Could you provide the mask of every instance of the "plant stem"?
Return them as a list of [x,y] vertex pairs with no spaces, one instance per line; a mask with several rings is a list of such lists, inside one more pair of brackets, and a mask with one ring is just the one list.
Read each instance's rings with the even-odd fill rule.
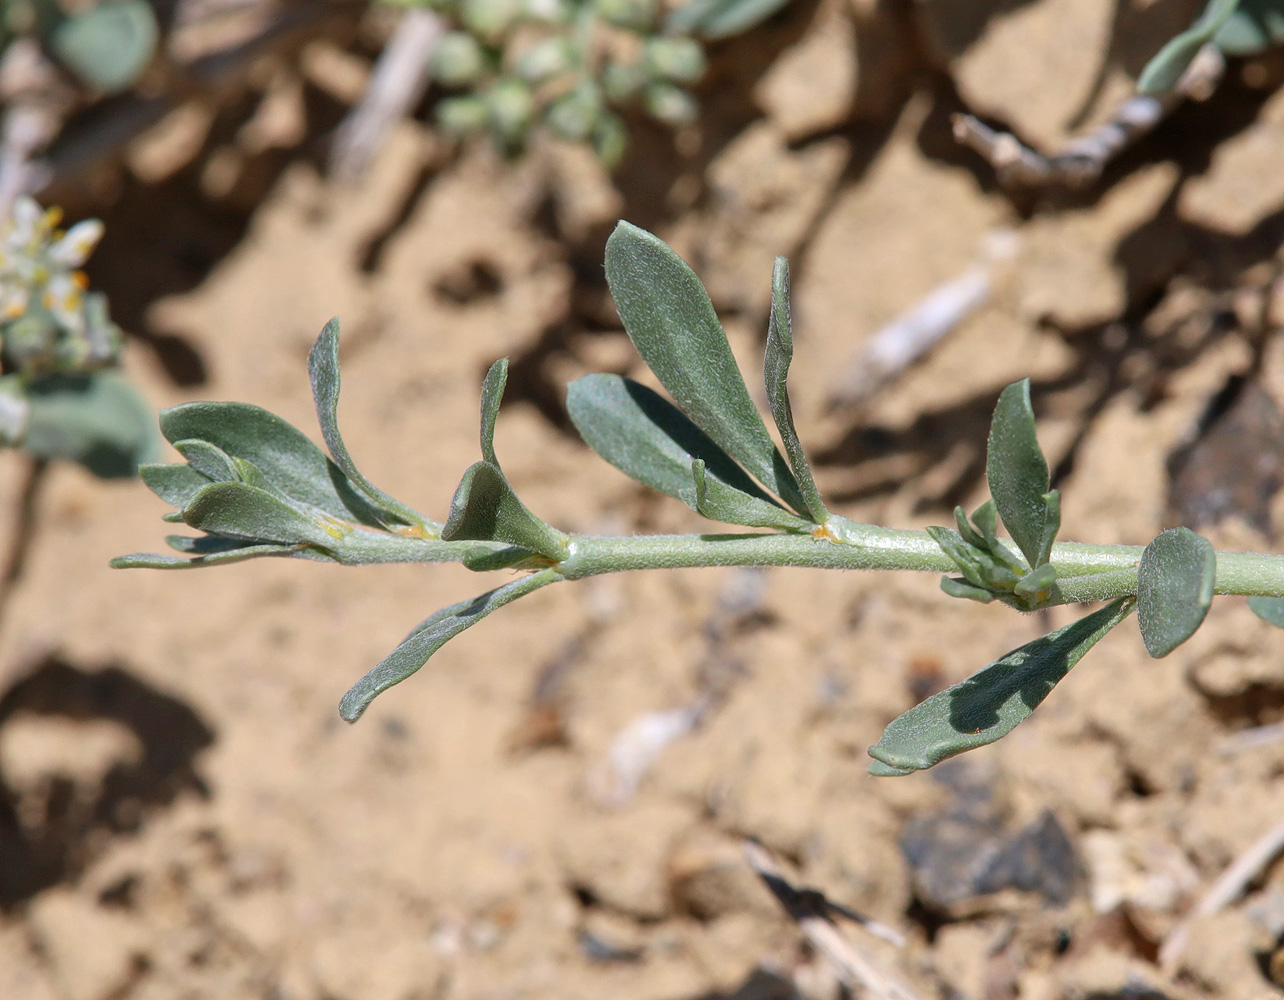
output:
[[[779,532],[672,535],[610,536],[572,535],[568,544],[570,555],[556,566],[562,577],[572,580],[613,572],[652,569],[728,566],[787,566],[826,569],[910,570],[953,574],[957,567],[926,532],[862,524],[835,517],[829,526],[837,539]],[[1135,545],[1099,545],[1068,542],[1055,544],[1051,554],[1062,602],[1103,601],[1137,594],[1137,565],[1144,547]],[[1238,552],[1218,552],[1214,592],[1221,595],[1284,596],[1284,555]],[[355,563],[446,561],[459,558],[452,545],[364,530],[351,533],[345,540],[341,561]],[[484,549],[488,543],[461,543]]]

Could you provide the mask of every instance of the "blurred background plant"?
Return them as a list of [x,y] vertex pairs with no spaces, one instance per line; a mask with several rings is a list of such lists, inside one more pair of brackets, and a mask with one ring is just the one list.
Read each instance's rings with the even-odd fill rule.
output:
[[81,269],[101,237],[103,228],[98,220],[85,220],[64,231],[57,228],[62,214],[57,207],[44,212],[31,197],[19,197],[9,222],[0,229],[0,446],[21,448],[36,458],[76,460],[95,474],[107,478],[136,475],[139,464],[156,456],[158,443],[152,411],[117,369],[122,342],[121,331],[109,318],[106,298],[100,293],[87,291],[88,279]]
[[672,127],[691,123],[697,114],[696,99],[688,88],[703,76],[706,66],[704,43],[748,30],[778,11],[788,0],[695,0],[668,10],[657,0],[387,0],[395,5],[430,9],[441,19],[442,30],[430,57],[432,78],[442,87],[458,93],[439,102],[435,113],[444,132],[459,135],[487,132],[504,152],[520,153],[534,129],[545,127],[557,138],[573,142],[590,142],[604,165],[618,166],[628,139],[619,111],[633,107]]

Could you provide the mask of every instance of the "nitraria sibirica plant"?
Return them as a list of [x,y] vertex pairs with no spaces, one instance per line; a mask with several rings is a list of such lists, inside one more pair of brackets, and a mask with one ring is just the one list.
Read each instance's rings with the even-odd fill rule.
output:
[[621,222],[607,244],[606,274],[625,330],[671,398],[617,374],[589,374],[568,386],[570,419],[593,451],[638,481],[679,500],[710,520],[749,529],[685,535],[592,536],[567,533],[545,522],[521,501],[506,478],[492,438],[508,365],[502,359],[489,370],[481,394],[481,459],[465,471],[443,522],[431,519],[374,486],[358,471],[338,431],[338,323],[327,324],[310,353],[309,366],[318,416],[329,457],[287,422],[249,403],[192,402],[161,413],[161,428],[187,463],[147,465],[141,472],[150,489],[177,509],[166,517],[205,533],[167,539],[184,556],[134,555],[116,559],[116,567],[197,567],[268,555],[347,563],[456,561],[477,572],[505,570],[517,578],[430,615],[342,697],[340,714],[355,721],[377,695],[412,675],[447,641],[502,606],[548,585],[616,571],[738,565],[938,572],[945,594],[1030,611],[1060,604],[1102,602],[1104,606],[1005,655],[891,722],[871,752],[876,775],[903,775],[999,739],[1026,718],[1097,641],[1136,611],[1143,641],[1153,657],[1165,656],[1200,627],[1214,594],[1253,595],[1253,608],[1267,620],[1284,626],[1284,556],[1223,552],[1186,527],[1165,531],[1145,547],[1057,542],[1061,503],[1038,443],[1027,381],[1013,383],[999,395],[989,436],[986,472],[992,497],[970,515],[956,509],[954,526],[915,531],[857,523],[831,511],[818,490],[794,424],[786,382],[793,351],[787,263],[775,262],[765,364],[766,397],[783,453],[753,403],[708,296],[694,272],[658,237]]

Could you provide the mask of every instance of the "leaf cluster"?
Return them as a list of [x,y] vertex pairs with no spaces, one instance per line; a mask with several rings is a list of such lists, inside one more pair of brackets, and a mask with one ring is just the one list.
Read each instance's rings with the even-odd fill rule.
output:
[[505,153],[520,153],[535,130],[542,129],[565,141],[590,143],[603,163],[614,168],[624,154],[627,138],[621,114],[634,109],[669,125],[683,125],[693,120],[698,107],[690,89],[705,71],[704,42],[740,33],[774,14],[787,0],[696,0],[668,12],[654,0],[425,0],[448,21],[451,29],[438,43],[431,66],[437,84],[455,93],[437,106],[438,125],[452,134],[488,133]]
[[[589,448],[633,479],[680,501],[712,521],[749,528],[749,532],[615,539],[565,533],[539,518],[518,496],[502,469],[493,439],[508,363],[492,365],[481,392],[480,459],[464,472],[443,521],[433,521],[374,486],[356,467],[339,432],[338,323],[327,324],[311,352],[308,368],[327,454],[286,422],[257,407],[239,403],[193,402],[161,413],[161,429],[186,462],[143,467],[144,482],[176,509],[168,517],[205,533],[168,540],[184,556],[140,555],[116,559],[115,566],[166,568],[204,566],[267,555],[345,563],[452,560],[478,572],[499,569],[518,572],[508,583],[429,616],[343,697],[341,715],[354,721],[378,694],[413,674],[448,640],[504,605],[557,581],[628,568],[728,564],[746,543],[757,547],[740,563],[834,566],[834,553],[850,555],[849,566],[957,569],[942,582],[947,594],[1028,609],[1109,596],[1105,606],[1007,654],[891,722],[871,750],[874,774],[903,775],[1001,738],[1031,714],[1082,657],[1136,608],[1146,649],[1164,657],[1196,630],[1206,615],[1216,583],[1217,558],[1209,542],[1184,527],[1164,532],[1134,558],[1100,547],[1056,545],[1061,503],[1038,442],[1028,381],[1010,384],[999,397],[990,431],[986,470],[992,497],[970,517],[957,510],[955,528],[906,533],[852,522],[826,508],[797,432],[787,384],[793,348],[787,263],[775,262],[763,373],[774,435],[755,406],[706,291],[691,268],[656,236],[622,221],[606,244],[606,276],[625,330],[667,394],[616,374],[590,374],[569,385],[566,408]],[[1284,601],[1254,602],[1255,611],[1284,624]]]

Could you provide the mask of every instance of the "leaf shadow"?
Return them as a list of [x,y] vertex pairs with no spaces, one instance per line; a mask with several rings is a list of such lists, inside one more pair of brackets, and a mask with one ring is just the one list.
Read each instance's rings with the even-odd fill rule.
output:
[[16,723],[46,720],[76,723],[110,722],[120,725],[136,742],[139,752],[132,760],[113,760],[94,788],[56,769],[40,775],[37,785],[24,787],[13,774],[0,773],[0,912],[12,909],[48,887],[75,880],[112,837],[137,832],[157,810],[168,807],[183,795],[210,796],[209,788],[194,766],[197,755],[215,740],[215,731],[189,704],[150,685],[125,666],[115,664],[96,669],[84,668],[51,654],[0,694],[0,735]]

